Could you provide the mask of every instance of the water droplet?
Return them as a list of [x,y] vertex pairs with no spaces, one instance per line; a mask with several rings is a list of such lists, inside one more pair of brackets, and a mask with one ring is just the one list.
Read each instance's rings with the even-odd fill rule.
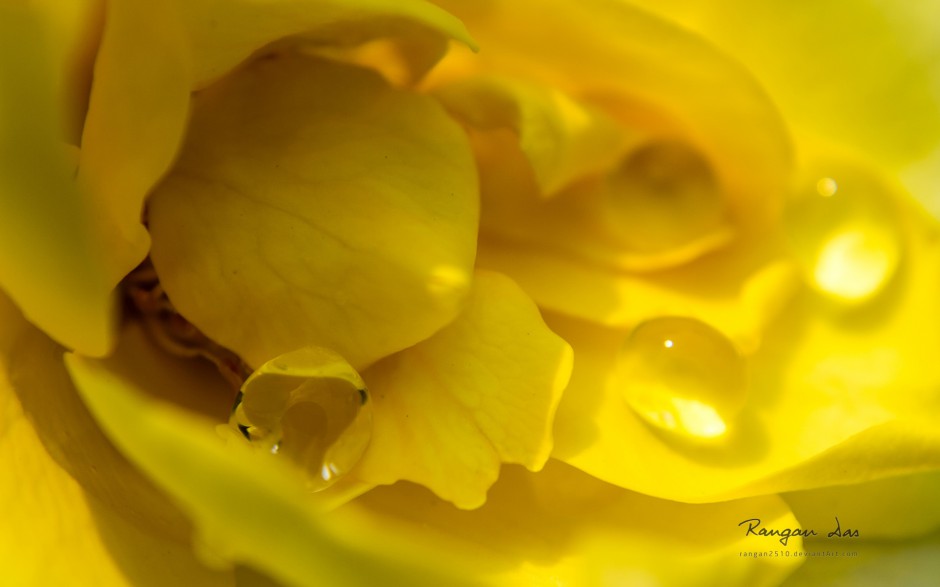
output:
[[654,254],[673,250],[726,231],[725,205],[719,184],[709,163],[695,149],[679,141],[652,141],[634,150],[618,169],[608,177],[603,221],[612,237],[629,250],[637,253]]
[[661,317],[646,321],[637,326],[626,341],[619,357],[614,381],[626,402],[644,421],[658,429],[692,439],[710,439],[724,436],[745,403],[747,393],[745,361],[731,342],[717,330],[699,320],[682,317]]
[[356,464],[366,450],[372,434],[372,407],[365,384],[357,372],[341,357],[329,350],[317,347],[306,347],[280,356],[263,365],[246,380],[237,398],[230,421],[231,425],[261,450],[290,459],[306,472],[309,488],[315,492],[328,487]]
[[866,170],[845,164],[830,164],[813,166],[789,204],[785,216],[785,227],[794,257],[803,269],[805,281],[816,291],[839,302],[853,304],[869,300],[890,282],[902,258],[902,240],[898,223],[898,215],[891,192],[879,179]]

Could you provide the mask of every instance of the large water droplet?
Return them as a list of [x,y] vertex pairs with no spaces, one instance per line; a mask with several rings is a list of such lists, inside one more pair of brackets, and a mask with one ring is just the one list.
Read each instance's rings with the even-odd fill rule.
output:
[[264,364],[247,379],[240,390],[229,424],[260,449],[291,459],[307,473],[309,489],[315,491],[328,487],[357,463],[367,447],[372,435],[372,406],[366,387],[360,376],[342,357],[331,351],[317,347],[306,347],[280,356]]
[[806,282],[815,290],[842,303],[857,303],[869,300],[890,282],[902,258],[902,240],[898,223],[898,215],[890,190],[875,176],[863,169],[844,164],[815,165],[806,175],[785,213],[785,227],[794,257],[802,267]]
[[725,204],[720,186],[709,163],[692,147],[677,141],[664,140],[651,142],[637,148],[607,180],[606,201],[603,220],[611,234],[629,250],[639,253],[653,254],[673,250],[726,232]]
[[699,320],[682,317],[660,317],[641,323],[628,338],[618,359],[615,381],[625,401],[641,418],[654,427],[691,439],[710,439],[724,436],[746,401],[747,390],[745,361],[731,342],[717,330]]

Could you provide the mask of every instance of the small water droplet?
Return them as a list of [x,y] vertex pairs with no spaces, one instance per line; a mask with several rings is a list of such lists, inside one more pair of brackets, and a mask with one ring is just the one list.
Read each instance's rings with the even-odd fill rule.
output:
[[902,240],[898,223],[898,215],[891,192],[883,182],[866,170],[845,164],[830,163],[815,166],[806,173],[806,178],[789,203],[785,215],[785,227],[794,257],[803,269],[804,277],[809,286],[820,293],[839,302],[853,304],[871,299],[891,281],[902,258]]
[[326,488],[351,469],[365,452],[372,435],[372,407],[365,384],[357,372],[341,357],[331,351],[317,347],[306,347],[278,357],[263,365],[248,378],[237,398],[229,424],[260,449],[289,459],[305,471],[310,489],[316,491]]
[[696,319],[681,317],[661,317],[646,321],[637,326],[627,340],[620,354],[614,381],[627,404],[646,422],[656,428],[690,439],[710,439],[724,436],[747,400],[746,363],[730,340],[712,327]]

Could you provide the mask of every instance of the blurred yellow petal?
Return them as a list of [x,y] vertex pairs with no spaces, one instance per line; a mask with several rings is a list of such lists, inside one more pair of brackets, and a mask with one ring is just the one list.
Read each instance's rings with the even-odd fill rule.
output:
[[[412,20],[423,28],[470,42],[460,22],[433,5],[418,1],[392,2],[369,0],[355,2],[280,1],[259,3],[247,0],[221,2],[216,0],[147,2],[116,0],[107,3],[105,27],[95,67],[94,80],[82,141],[79,179],[92,195],[98,234],[108,252],[107,276],[114,284],[144,258],[150,241],[140,221],[145,196],[171,165],[181,144],[189,110],[191,91],[206,86],[261,48],[284,37],[305,33],[323,44],[360,42],[374,36],[393,33]],[[366,37],[347,38],[361,24]]]
[[551,429],[555,410],[571,369],[570,348],[544,325],[536,307],[510,279],[495,273],[478,272],[466,310],[454,322],[433,337],[374,366],[363,375],[374,393],[375,425],[372,442],[355,474],[372,483],[387,484],[403,479],[419,482],[463,509],[477,507],[484,502],[486,490],[497,478],[501,463],[519,463],[531,470],[540,470],[552,448]]
[[0,102],[0,278],[0,285],[15,301],[29,319],[61,343],[91,355],[106,355],[113,342],[110,290],[113,286],[102,263],[102,254],[94,235],[94,225],[91,213],[82,200],[83,195],[74,183],[74,154],[64,146],[64,123],[54,78],[53,57],[42,42],[53,32],[43,27],[38,15],[23,8],[4,4],[0,9],[0,87],[4,88]]
[[99,45],[104,13],[104,0],[38,0],[29,3],[49,29],[43,40],[52,57],[53,77],[56,87],[54,94],[58,100],[57,104],[63,115],[64,126],[62,130],[62,137],[70,145],[79,145],[90,91],[95,55]]
[[199,94],[186,145],[176,167],[151,198],[152,260],[175,307],[212,339],[233,350],[255,367],[278,355],[310,344],[331,348],[358,368],[427,338],[458,314],[469,286],[475,253],[478,207],[474,166],[462,132],[431,99],[390,89],[377,75],[355,68],[307,58],[284,56],[260,61]]
[[211,572],[195,559],[188,544],[189,526],[179,513],[112,448],[99,431],[75,394],[61,361],[64,350],[27,324],[6,298],[0,294],[0,366],[0,460],[5,472],[0,483],[0,499],[10,506],[4,509],[4,530],[0,535],[0,558],[5,582],[14,585],[88,585],[194,584],[214,586],[233,585],[231,574]]
[[520,147],[528,159],[539,185],[541,196],[550,196],[576,179],[605,170],[613,164],[622,153],[625,139],[615,122],[598,109],[578,102],[558,90],[498,77],[478,77],[449,84],[435,90],[434,94],[453,115],[470,125],[481,129],[506,128],[517,133]]
[[741,62],[764,85],[797,135],[808,143],[819,137],[860,150],[887,166],[904,166],[930,153],[940,142],[940,67],[936,64],[940,46],[934,25],[940,15],[932,2],[886,3],[860,3],[849,0],[823,0],[808,6],[791,3],[755,3],[727,0],[705,4],[687,0],[633,0],[631,1],[703,35]]
[[646,426],[621,397],[619,385],[608,376],[627,333],[566,319],[549,320],[550,325],[574,347],[577,359],[571,385],[559,409],[556,430],[556,455],[604,479],[638,491],[672,499],[698,502],[872,480],[940,465],[940,436],[930,422],[939,409],[935,391],[940,385],[940,371],[933,356],[940,343],[940,328],[936,327],[935,301],[940,293],[940,245],[935,230],[921,226],[909,216],[905,225],[905,265],[874,304],[846,309],[804,291],[766,331],[762,345],[749,358],[750,390],[742,412],[729,426],[728,433],[715,444],[689,442]]
[[[544,1],[488,2],[448,0],[439,3],[464,21],[485,49],[471,60],[459,52],[443,61],[432,84],[443,83],[481,71],[522,79],[556,88],[584,101],[593,101],[637,129],[652,129],[681,140],[704,157],[713,168],[735,222],[743,230],[758,230],[777,215],[792,160],[787,129],[771,101],[747,71],[703,40],[670,23],[624,3],[595,0],[573,3],[562,0]],[[538,26],[528,26],[534,15],[538,15]]]
[[801,563],[794,557],[743,558],[740,552],[769,549],[794,553],[800,549],[800,539],[791,537],[786,547],[771,538],[744,535],[739,522],[757,517],[769,528],[796,528],[798,524],[781,499],[771,496],[725,503],[696,506],[660,500],[610,486],[553,460],[543,471],[533,474],[516,467],[506,467],[484,506],[475,511],[462,511],[407,482],[377,489],[344,507],[363,514],[375,526],[436,548],[440,558],[460,572],[493,585],[574,586],[626,585],[695,586],[775,586]]
[[84,400],[109,437],[139,468],[170,495],[193,520],[203,559],[223,566],[236,562],[256,568],[291,586],[405,584],[425,585],[462,584],[456,577],[441,578],[430,563],[419,564],[418,555],[399,546],[389,547],[389,534],[378,534],[383,543],[373,543],[351,519],[329,519],[301,488],[298,477],[282,462],[252,450],[247,444],[227,442],[214,431],[214,422],[164,402],[147,399],[140,387],[153,385],[145,379],[132,380],[101,362],[70,354],[66,362]]
[[834,518],[838,515],[840,527],[857,529],[865,540],[918,537],[940,529],[940,512],[936,506],[936,497],[940,491],[940,472],[928,472],[887,478],[865,483],[816,489],[782,495],[804,527],[834,529],[836,524]]

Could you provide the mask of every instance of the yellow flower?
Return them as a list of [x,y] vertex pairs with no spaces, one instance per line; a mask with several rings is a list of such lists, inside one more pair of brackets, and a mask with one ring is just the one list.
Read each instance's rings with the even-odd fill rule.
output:
[[[328,0],[137,2],[111,0],[2,8],[2,189],[0,451],[8,474],[0,499],[14,507],[2,547],[5,573],[15,584],[462,584],[777,584],[801,563],[802,536],[837,514],[870,536],[897,537],[930,531],[936,474],[887,478],[936,466],[932,399],[940,374],[930,361],[940,330],[922,327],[936,321],[936,225],[917,210],[897,180],[905,166],[935,146],[936,99],[923,97],[921,70],[892,97],[909,112],[904,125],[881,125],[875,99],[839,117],[786,85],[792,63],[722,35],[723,29],[676,1],[669,14],[731,52],[744,66],[684,28],[621,3],[443,3]],[[741,522],[759,518],[763,528],[787,529],[774,558],[746,556],[768,546],[743,530]],[[871,495],[906,495],[904,507],[865,508]],[[887,69],[909,57],[899,48],[882,62]],[[911,189],[930,180],[924,172],[903,177]],[[129,307],[116,317],[114,288]]]

